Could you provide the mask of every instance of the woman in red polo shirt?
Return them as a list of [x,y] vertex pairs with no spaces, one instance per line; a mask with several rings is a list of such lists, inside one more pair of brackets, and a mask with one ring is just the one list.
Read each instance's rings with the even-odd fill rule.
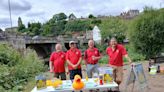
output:
[[56,44],[55,49],[57,50],[51,54],[50,59],[50,63],[49,61],[50,65],[50,72],[54,72],[54,76],[58,78],[61,78],[62,80],[66,80],[65,67],[65,63],[66,59],[65,58],[65,54],[62,50],[62,48],[61,44]]
[[70,41],[69,44],[70,48],[67,52],[66,55],[66,59],[68,64],[68,68],[70,73],[70,79],[73,80],[75,75],[77,74],[81,76],[82,79],[81,66],[81,59],[82,61],[81,55],[81,51],[80,50],[76,48],[76,44],[75,41]]
[[[128,55],[125,48],[124,49],[123,45],[119,44],[117,44],[117,42],[116,38],[111,38],[109,45],[109,47],[107,47],[106,52],[108,54],[109,60],[109,66],[113,68],[114,69],[113,74],[114,80],[118,85],[122,82],[123,76],[123,57],[128,58],[126,59],[130,62],[128,63],[131,63],[131,60]],[[119,88],[118,89],[119,91]]]

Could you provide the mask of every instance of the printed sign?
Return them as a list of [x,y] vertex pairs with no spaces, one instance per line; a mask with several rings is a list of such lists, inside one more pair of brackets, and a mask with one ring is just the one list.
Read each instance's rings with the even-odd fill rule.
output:
[[[126,86],[131,85],[129,84],[133,83],[132,91],[133,90],[135,82],[136,81],[139,87],[140,92],[144,92],[145,89],[143,88],[147,87],[148,88],[146,77],[144,73],[144,70],[142,64],[136,64],[132,65],[128,75],[128,80],[127,78]],[[127,86],[125,90],[127,92]]]

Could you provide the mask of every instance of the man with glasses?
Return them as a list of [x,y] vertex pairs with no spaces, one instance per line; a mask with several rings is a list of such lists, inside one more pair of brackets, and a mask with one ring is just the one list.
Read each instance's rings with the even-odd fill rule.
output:
[[77,49],[75,41],[70,41],[69,43],[70,49],[67,51],[66,56],[66,60],[68,64],[68,69],[70,73],[70,79],[73,80],[75,75],[77,75],[77,74],[81,76],[82,79],[81,66],[81,59],[82,61],[81,51],[78,49]]

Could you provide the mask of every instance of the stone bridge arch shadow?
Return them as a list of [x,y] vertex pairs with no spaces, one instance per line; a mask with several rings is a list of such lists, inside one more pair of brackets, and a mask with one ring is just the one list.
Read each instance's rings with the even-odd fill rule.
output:
[[[55,45],[58,43],[37,43],[39,44],[33,43],[34,44],[31,43],[29,44],[24,45],[26,46],[26,49],[31,49],[35,51],[36,51],[37,55],[42,59],[43,59],[46,65],[50,65],[48,64],[49,62],[49,60],[51,53],[55,51]],[[64,42],[66,43],[61,43],[62,45],[63,51],[65,52],[70,49],[69,44],[68,42]]]
[[26,44],[26,48],[28,49],[32,49],[32,50],[36,51],[36,52],[39,57],[39,58],[43,59],[45,64],[48,65],[48,63],[51,52],[53,52],[53,46],[56,44]]

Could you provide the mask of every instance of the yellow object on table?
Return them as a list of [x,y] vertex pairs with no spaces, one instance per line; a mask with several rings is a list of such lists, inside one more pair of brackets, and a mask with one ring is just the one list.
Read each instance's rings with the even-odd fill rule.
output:
[[111,75],[109,74],[104,74],[104,82],[106,83],[113,82],[113,79]]
[[94,81],[96,84],[98,82],[99,78],[95,78]]
[[62,80],[58,79],[54,79],[56,80],[46,80],[46,86],[53,86],[55,88],[60,87],[58,86],[62,85]]
[[53,84],[52,80],[46,80],[46,86],[53,86]]
[[88,76],[86,76],[86,81],[88,81]]
[[62,80],[58,79],[56,79],[55,81],[54,79],[53,86],[54,88],[58,88],[61,84],[62,86]]
[[39,75],[35,77],[36,83],[37,90],[38,89],[42,89],[46,87],[46,79],[44,75]]

